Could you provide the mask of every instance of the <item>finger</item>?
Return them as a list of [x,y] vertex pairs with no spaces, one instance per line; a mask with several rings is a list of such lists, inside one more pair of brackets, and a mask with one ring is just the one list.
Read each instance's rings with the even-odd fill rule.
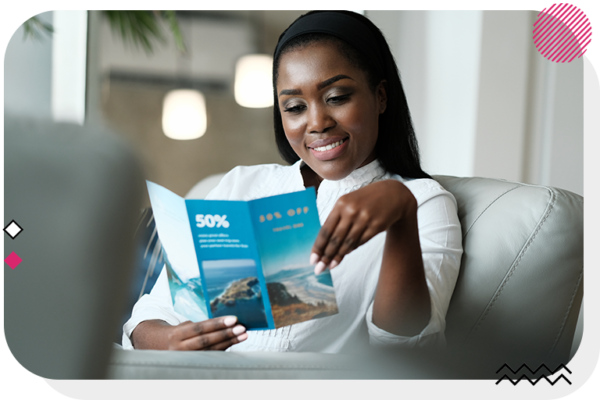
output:
[[246,329],[241,325],[236,325],[235,327],[200,335],[182,341],[179,347],[183,350],[204,350],[221,343],[230,341],[232,339],[245,333]]
[[201,335],[226,329],[231,327],[237,323],[237,317],[233,316],[224,316],[222,317],[214,318],[199,322],[195,322],[184,323],[179,325],[180,329],[175,330],[172,338],[181,341]]
[[382,231],[369,226],[363,233],[358,241],[357,247],[359,247],[367,242],[371,239],[376,235]]
[[337,253],[332,257],[330,262],[327,265],[325,262],[317,264],[315,268],[315,274],[317,275],[321,273],[326,269],[332,270],[340,264],[345,256],[352,251],[359,245],[359,241],[361,237],[363,232],[367,228],[363,226],[358,227],[354,226],[347,235],[342,244],[337,251]]
[[319,231],[311,252],[311,264],[318,262],[324,253],[325,248],[327,244],[339,221],[340,217],[339,212],[334,209],[329,216]]
[[343,257],[351,252],[357,248],[364,233],[367,229],[367,224],[353,224],[352,228],[350,229],[341,245],[337,251],[337,253],[332,262],[338,261],[334,267],[332,264],[331,269],[338,265]]
[[225,350],[235,344],[245,341],[248,337],[248,333],[242,333],[241,335],[234,337],[230,339],[209,347],[203,350]]
[[327,243],[320,261],[326,265],[327,265],[331,262],[338,252],[338,250],[345,240],[348,234],[352,227],[352,222],[348,219],[341,219],[330,237]]

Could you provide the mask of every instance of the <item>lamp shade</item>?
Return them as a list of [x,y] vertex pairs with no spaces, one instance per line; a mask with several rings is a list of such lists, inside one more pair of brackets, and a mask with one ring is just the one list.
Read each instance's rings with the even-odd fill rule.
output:
[[182,89],[169,91],[165,97],[163,103],[162,126],[164,134],[170,138],[178,140],[186,140],[195,139],[203,136],[206,131],[207,125],[207,120],[205,100],[201,92],[196,90]]
[[268,55],[255,54],[241,57],[236,64],[234,91],[236,102],[243,107],[254,108],[261,108],[268,107],[273,105],[272,66],[273,61],[272,57]]

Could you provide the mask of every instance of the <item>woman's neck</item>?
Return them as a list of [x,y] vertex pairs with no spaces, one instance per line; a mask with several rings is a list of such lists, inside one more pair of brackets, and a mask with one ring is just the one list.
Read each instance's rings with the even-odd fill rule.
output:
[[303,179],[305,189],[309,187],[314,187],[316,192],[318,192],[318,189],[323,179],[314,172],[308,165],[304,164],[301,168],[301,172]]

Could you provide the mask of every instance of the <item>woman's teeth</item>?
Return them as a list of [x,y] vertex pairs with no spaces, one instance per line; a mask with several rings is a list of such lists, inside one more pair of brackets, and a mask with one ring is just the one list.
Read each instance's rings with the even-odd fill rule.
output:
[[321,152],[325,151],[330,150],[340,145],[344,142],[344,139],[326,146],[319,147],[313,148],[315,150]]

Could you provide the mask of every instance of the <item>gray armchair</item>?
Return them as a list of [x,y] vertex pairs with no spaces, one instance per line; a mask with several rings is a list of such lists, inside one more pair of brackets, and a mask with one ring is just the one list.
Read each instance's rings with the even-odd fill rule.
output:
[[505,362],[517,369],[523,362],[533,367],[568,362],[582,299],[583,251],[583,198],[559,189],[480,178],[436,177],[457,199],[463,232],[464,253],[459,278],[447,316],[448,351],[440,353],[396,353],[392,350],[362,349],[362,354],[263,353],[127,351],[111,345],[124,308],[133,260],[133,233],[141,204],[143,181],[139,166],[128,147],[104,131],[49,123],[13,122],[5,121],[5,226],[14,218],[25,230],[14,240],[5,236],[5,257],[15,250],[25,261],[13,271],[5,267],[5,335],[13,355],[27,369],[46,378],[180,379],[295,379],[475,377],[495,378],[495,371]]
[[[365,378],[446,377],[495,378],[495,371],[505,363],[516,369],[524,363],[535,369],[543,363],[551,367],[569,361],[583,293],[583,197],[564,190],[492,179],[437,176],[437,180],[456,197],[462,227],[464,251],[459,278],[448,312],[446,334],[449,351],[438,353],[402,352],[402,354],[367,350],[361,355],[226,353],[209,354],[115,350],[109,371],[111,378],[204,378],[208,379],[261,378]],[[218,177],[209,177],[194,187],[188,197],[202,197],[219,181]]]

